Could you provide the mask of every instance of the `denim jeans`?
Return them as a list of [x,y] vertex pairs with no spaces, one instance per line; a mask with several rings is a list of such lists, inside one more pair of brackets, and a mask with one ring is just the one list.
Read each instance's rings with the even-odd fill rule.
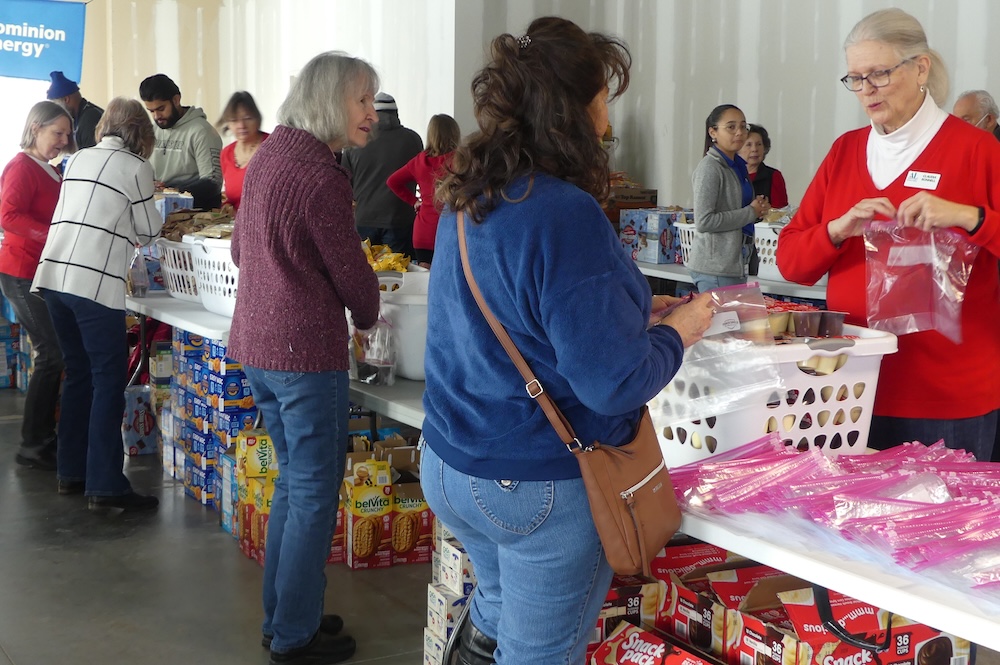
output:
[[747,280],[743,277],[720,276],[707,274],[689,270],[689,273],[696,289],[700,294],[716,288],[727,286],[745,284]]
[[340,484],[343,479],[347,445],[348,409],[348,376],[346,371],[310,372],[290,372],[267,370],[244,365],[256,403],[264,418],[264,424],[273,441],[279,468],[268,524],[263,582],[264,634],[273,636],[271,651],[282,653],[308,644],[319,629],[326,585],[325,568],[336,523]]
[[917,441],[929,445],[943,439],[948,448],[965,450],[974,454],[978,461],[991,461],[997,430],[999,411],[993,411],[982,416],[962,419],[922,419],[873,416],[869,438],[869,447],[884,450],[906,442]]
[[581,479],[545,481],[489,480],[466,475],[445,464],[427,444],[423,446],[420,481],[430,508],[463,544],[475,568],[477,583],[470,610],[471,621],[486,636],[497,640],[496,662],[501,665],[541,663],[548,665],[581,665],[613,576],[593,523],[585,488]]
[[35,354],[32,375],[29,382],[25,399],[21,444],[18,454],[34,460],[56,455],[56,411],[64,366],[61,352],[49,311],[44,300],[36,294],[30,293],[31,280],[0,274],[0,289],[10,302],[18,320],[27,333]]
[[125,325],[125,311],[109,308],[85,298],[50,290],[42,290],[65,358],[66,375],[61,402],[57,472],[59,480],[70,482],[85,481],[85,494],[89,496],[119,496],[132,492],[131,484],[123,473],[124,451],[121,430],[125,406],[128,349]]

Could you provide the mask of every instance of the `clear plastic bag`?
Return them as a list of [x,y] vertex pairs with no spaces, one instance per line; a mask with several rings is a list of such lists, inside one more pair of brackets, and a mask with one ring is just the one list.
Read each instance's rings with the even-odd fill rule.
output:
[[712,324],[702,339],[687,349],[681,366],[670,383],[649,403],[651,417],[658,429],[682,421],[707,418],[751,406],[765,404],[768,395],[784,387],[780,378],[773,334],[770,327],[766,304],[757,283],[717,288],[710,292],[715,308]]
[[367,330],[356,330],[351,336],[350,343],[351,357],[350,378],[371,385],[393,385],[395,381],[396,351],[393,339],[391,325],[381,316],[374,326]]
[[132,297],[145,297],[149,289],[149,275],[145,262],[146,260],[139,247],[136,246],[133,257],[130,263],[126,279],[126,286],[127,294]]
[[961,312],[968,282],[979,247],[970,242],[959,233],[948,229],[936,229],[932,232],[901,226],[895,221],[874,221],[867,226],[864,233],[867,280],[867,318],[869,327],[901,335],[930,330],[935,330],[957,344],[961,342]]

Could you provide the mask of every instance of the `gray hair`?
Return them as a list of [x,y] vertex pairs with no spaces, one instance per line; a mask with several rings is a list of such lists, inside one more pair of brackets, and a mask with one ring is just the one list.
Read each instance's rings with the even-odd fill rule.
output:
[[152,152],[154,141],[154,131],[148,114],[143,106],[137,100],[120,97],[116,97],[109,102],[105,111],[95,129],[95,140],[100,141],[106,136],[116,136],[122,139],[126,148],[135,154],[148,158]]
[[26,120],[20,143],[20,147],[24,150],[32,149],[36,143],[36,135],[37,131],[55,122],[63,116],[69,120],[71,131],[67,148],[70,151],[75,148],[72,132],[74,125],[72,117],[62,105],[51,101],[41,101],[32,106]]
[[917,19],[899,8],[890,8],[873,12],[857,23],[846,38],[844,48],[866,41],[877,41],[891,46],[901,59],[907,59],[925,55],[930,59],[930,68],[926,86],[933,99],[939,106],[946,100],[949,86],[949,78],[942,58],[938,52],[929,48],[925,32]]
[[379,77],[373,66],[366,61],[338,51],[332,51],[318,54],[305,65],[293,83],[288,95],[279,108],[277,118],[280,124],[306,131],[322,142],[328,144],[347,139],[347,103],[351,95],[369,93],[374,95],[379,87]]
[[959,95],[956,101],[969,97],[973,97],[981,113],[991,115],[996,119],[1000,120],[1000,109],[991,94],[985,90],[968,90]]

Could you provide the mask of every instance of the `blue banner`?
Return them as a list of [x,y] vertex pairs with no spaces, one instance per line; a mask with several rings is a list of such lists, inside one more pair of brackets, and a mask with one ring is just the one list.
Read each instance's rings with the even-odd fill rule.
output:
[[41,80],[49,80],[50,71],[61,70],[66,77],[75,82],[81,79],[86,8],[83,3],[45,0],[0,0],[0,76]]

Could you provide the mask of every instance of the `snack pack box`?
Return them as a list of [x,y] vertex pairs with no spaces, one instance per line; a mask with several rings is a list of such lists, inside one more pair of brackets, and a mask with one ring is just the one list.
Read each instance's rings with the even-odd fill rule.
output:
[[712,595],[708,578],[708,573],[759,565],[745,558],[692,569],[680,576],[673,572],[669,573],[668,580],[663,582],[659,607],[655,621],[655,627],[696,648],[720,658],[724,658],[726,641],[726,608]]
[[264,429],[241,431],[237,439],[237,466],[245,469],[244,474],[248,478],[276,477],[278,473],[278,463],[273,444],[270,437]]
[[750,591],[760,579],[785,575],[785,573],[769,566],[763,565],[751,566],[707,573],[707,579],[711,589],[717,600],[728,609],[737,610]]
[[623,621],[638,626],[644,623],[651,625],[654,621],[659,604],[660,583],[656,580],[639,576],[621,576],[615,575],[599,615],[593,641],[588,645],[587,654],[589,658],[603,641],[609,637]]
[[[969,662],[971,646],[969,642],[830,590],[829,596],[833,619],[852,635],[859,636],[866,641],[885,644],[887,648],[878,654],[881,665],[952,665]],[[866,665],[875,663],[871,652],[842,642],[825,628],[821,620],[813,587],[779,592],[778,596],[798,639],[795,665]],[[769,665],[788,664],[787,650],[780,655],[773,652]]]
[[652,577],[669,582],[671,572],[681,576],[695,569],[732,560],[739,560],[743,558],[729,552],[723,548],[696,540],[685,536],[673,538],[657,555],[651,562]]
[[394,485],[392,500],[392,529],[391,533],[392,565],[415,563],[429,563],[431,559],[433,536],[433,516],[430,510],[419,482],[407,482]]
[[464,547],[456,540],[450,539],[443,542],[440,551],[441,562],[440,575],[440,583],[454,594],[466,596],[471,595],[476,583],[476,578],[473,566]]
[[596,650],[588,662],[592,665],[714,665],[712,660],[692,653],[668,641],[667,637],[651,630],[623,622],[615,630]]
[[450,637],[467,602],[468,596],[455,593],[445,586],[438,584],[429,584],[428,588],[427,605],[427,625],[433,634],[446,641]]
[[348,455],[348,461],[351,465],[344,482],[346,514],[347,562],[350,567],[356,569],[384,568],[392,565],[392,502],[393,490],[388,462],[369,459],[355,461]]
[[728,609],[726,615],[726,636],[725,661],[732,665],[744,665],[749,662],[755,665],[768,665],[772,658],[777,664],[794,665],[798,648],[793,629],[787,614],[778,597],[778,593],[785,590],[800,588],[809,584],[788,574],[760,579],[753,585],[736,609]]

